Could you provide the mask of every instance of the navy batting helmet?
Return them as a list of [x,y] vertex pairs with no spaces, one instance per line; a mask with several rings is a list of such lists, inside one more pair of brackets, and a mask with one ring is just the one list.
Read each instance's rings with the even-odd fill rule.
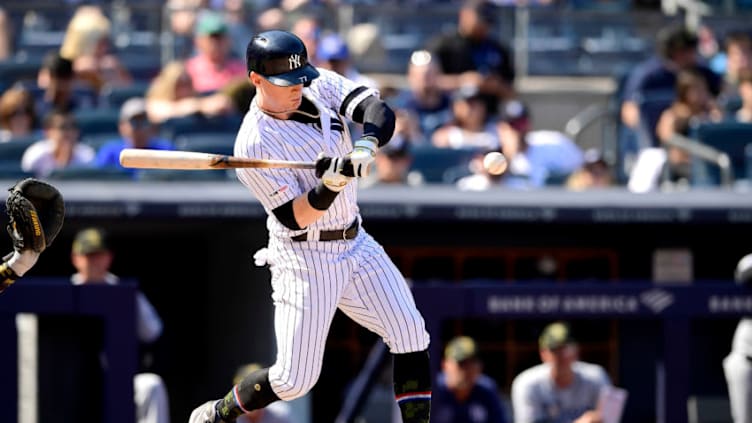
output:
[[270,30],[255,35],[249,43],[246,50],[247,69],[249,73],[253,71],[264,77],[273,84],[280,86],[288,86],[302,84],[308,85],[311,81],[319,76],[319,72],[313,66],[309,64],[307,50],[303,42],[295,35],[289,32],[280,30]]

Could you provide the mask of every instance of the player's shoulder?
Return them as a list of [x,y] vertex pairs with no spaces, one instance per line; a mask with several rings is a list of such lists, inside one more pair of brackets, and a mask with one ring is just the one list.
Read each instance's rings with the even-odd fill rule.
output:
[[584,378],[593,382],[598,383],[605,382],[610,383],[608,375],[604,368],[598,364],[585,362],[581,361],[576,361],[578,362],[573,363],[573,370]]
[[531,389],[538,384],[546,381],[550,373],[550,369],[548,365],[544,364],[538,364],[519,373],[514,379],[512,385],[513,389],[516,390],[526,391]]

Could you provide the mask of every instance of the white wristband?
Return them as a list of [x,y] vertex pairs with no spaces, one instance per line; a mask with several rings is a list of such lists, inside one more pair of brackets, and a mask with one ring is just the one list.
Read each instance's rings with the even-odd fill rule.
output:
[[20,253],[17,251],[15,251],[8,261],[8,266],[20,277],[33,267],[37,261],[40,254],[32,250],[24,250]]

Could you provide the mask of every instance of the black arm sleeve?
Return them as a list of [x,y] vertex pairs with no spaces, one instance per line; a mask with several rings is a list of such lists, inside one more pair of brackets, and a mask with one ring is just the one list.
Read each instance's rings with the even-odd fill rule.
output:
[[[363,136],[372,136],[378,139],[380,147],[388,143],[393,134],[395,126],[395,114],[386,103],[374,96],[370,96],[361,101],[354,109],[352,118],[355,122],[363,124]],[[340,109],[340,113],[343,114],[345,109],[352,99],[362,92],[366,88],[360,87],[347,96]]]
[[276,218],[286,227],[292,230],[299,230],[303,229],[298,224],[294,216],[293,203],[294,200],[291,200],[276,208],[272,210]]

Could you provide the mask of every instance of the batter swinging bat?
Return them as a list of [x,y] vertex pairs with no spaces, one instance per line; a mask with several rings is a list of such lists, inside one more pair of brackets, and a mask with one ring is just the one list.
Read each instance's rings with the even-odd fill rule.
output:
[[123,167],[130,168],[199,170],[214,169],[243,168],[284,168],[315,169],[317,165],[313,162],[256,159],[208,153],[183,151],[169,151],[145,149],[127,148],[120,153],[120,163]]

